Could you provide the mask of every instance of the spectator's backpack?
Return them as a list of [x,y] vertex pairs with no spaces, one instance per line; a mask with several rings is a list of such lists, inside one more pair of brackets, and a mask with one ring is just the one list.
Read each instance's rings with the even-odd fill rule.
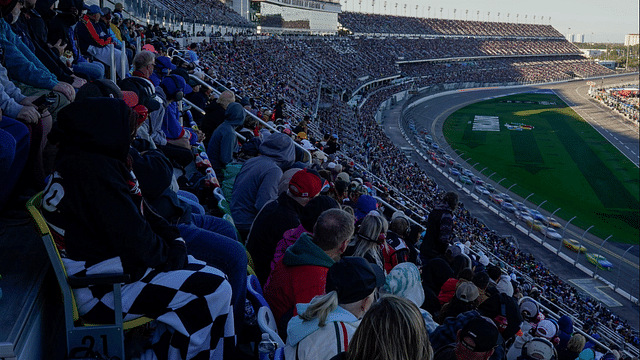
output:
[[383,245],[383,252],[385,272],[388,273],[398,264],[400,263],[409,261],[409,257],[410,251],[403,239],[396,236],[387,238]]

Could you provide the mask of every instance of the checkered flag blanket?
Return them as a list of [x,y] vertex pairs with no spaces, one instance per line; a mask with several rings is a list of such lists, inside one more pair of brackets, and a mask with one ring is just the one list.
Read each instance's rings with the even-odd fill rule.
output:
[[[143,277],[138,281],[122,286],[122,303],[125,322],[145,315],[167,325],[165,333],[154,335],[154,345],[142,357],[152,359],[228,359],[233,357],[236,342],[231,301],[232,291],[224,273],[190,256],[187,264],[183,270],[164,272],[149,268]],[[87,321],[95,323],[110,323],[113,318],[114,299],[111,286],[98,285],[74,290],[80,316]],[[80,276],[109,273],[123,273],[120,257],[116,257],[96,264],[62,258],[69,275]]]

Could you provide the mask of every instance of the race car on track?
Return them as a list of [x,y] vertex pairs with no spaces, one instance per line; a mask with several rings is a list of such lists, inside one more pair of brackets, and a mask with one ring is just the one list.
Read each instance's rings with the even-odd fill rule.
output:
[[581,253],[585,253],[587,250],[585,246],[580,245],[579,241],[574,239],[564,239],[563,241],[563,245],[572,251]]
[[610,262],[603,256],[599,254],[590,253],[586,253],[585,255],[588,261],[593,264],[596,265],[599,269],[606,270],[611,270],[613,266],[611,262]]

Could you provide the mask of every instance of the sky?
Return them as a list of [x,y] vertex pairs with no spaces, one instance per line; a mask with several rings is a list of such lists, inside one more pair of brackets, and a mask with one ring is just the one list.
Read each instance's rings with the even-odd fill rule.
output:
[[485,20],[507,22],[507,14],[509,14],[508,22],[524,22],[531,23],[540,23],[549,24],[565,35],[571,33],[585,35],[585,42],[600,42],[623,43],[626,34],[639,34],[639,0],[531,0],[527,1],[519,0],[493,0],[489,1],[463,0],[387,0],[386,13],[384,5],[386,0],[340,0],[344,11],[368,12],[396,15],[396,2],[398,15],[405,15],[404,4],[406,4],[406,16],[416,16],[416,5],[418,5],[417,17],[433,17],[440,18],[440,8],[442,8],[442,18],[451,19],[473,20],[477,20],[479,11],[479,20]]

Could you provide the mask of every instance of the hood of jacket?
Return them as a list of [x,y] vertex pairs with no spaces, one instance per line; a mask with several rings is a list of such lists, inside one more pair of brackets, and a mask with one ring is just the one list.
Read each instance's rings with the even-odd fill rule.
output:
[[321,266],[329,268],[336,262],[328,256],[323,250],[313,243],[310,234],[304,232],[294,244],[287,249],[283,258],[283,264],[287,266],[295,266],[310,265]]
[[[304,321],[298,315],[289,321],[287,328],[287,345],[296,346],[299,342],[319,329],[319,320],[315,319],[308,321]],[[339,306],[335,310],[328,315],[325,326],[333,326],[329,323],[336,322],[355,323],[354,326],[358,326],[359,322],[356,316]],[[302,314],[309,306],[309,304],[297,304],[296,307],[298,314]]]
[[77,102],[73,102],[59,111],[57,121],[48,137],[53,144],[59,143],[60,152],[73,151],[84,151],[103,155],[126,163],[131,141],[131,128],[129,122],[130,109],[123,100],[110,98],[87,98]]
[[558,326],[559,330],[567,334],[572,334],[573,332],[573,327],[572,320],[566,315],[564,315],[558,319]]
[[292,139],[288,135],[281,133],[275,133],[268,136],[260,146],[259,149],[259,153],[272,159],[281,169],[285,170],[292,166],[295,159],[295,146]]
[[226,122],[234,128],[243,124],[245,119],[245,113],[244,109],[241,104],[237,103],[238,102],[234,102],[229,104],[225,112],[224,118]]

